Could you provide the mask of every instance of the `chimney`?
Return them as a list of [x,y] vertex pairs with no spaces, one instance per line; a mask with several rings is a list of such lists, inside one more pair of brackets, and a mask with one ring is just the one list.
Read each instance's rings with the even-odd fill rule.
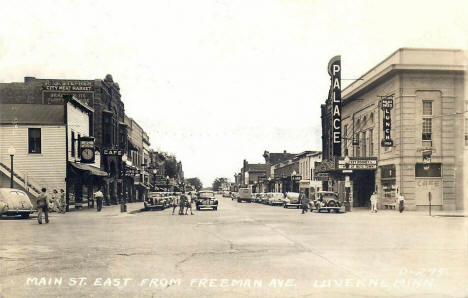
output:
[[285,154],[288,152],[285,150],[282,152]]
[[24,83],[27,83],[35,80],[37,78],[33,77],[24,77]]

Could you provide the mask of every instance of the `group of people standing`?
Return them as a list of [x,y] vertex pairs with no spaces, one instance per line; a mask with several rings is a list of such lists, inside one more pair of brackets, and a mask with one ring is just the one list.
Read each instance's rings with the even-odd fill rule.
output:
[[66,213],[66,206],[65,193],[63,189],[60,189],[60,193],[54,188],[52,195],[47,195],[47,188],[41,188],[41,194],[37,198],[36,203],[38,214],[37,219],[39,224],[42,224],[42,218],[44,214],[45,223],[49,223],[48,215],[49,211],[53,212]]
[[[190,214],[193,215],[192,209],[193,201],[194,203],[194,198],[192,197],[192,193],[190,192],[186,195],[184,190],[180,196],[180,197],[175,196],[174,200],[173,205],[172,215],[174,215],[175,210],[178,206],[179,208],[179,215],[188,215],[188,211],[190,210]],[[185,208],[185,212],[184,214],[184,210]]]
[[[399,211],[401,214],[404,210],[404,203],[405,199],[403,195],[400,193],[399,188],[396,188],[396,202],[398,206]],[[371,212],[373,213],[377,213],[378,197],[377,191],[374,191],[370,198],[371,206]]]

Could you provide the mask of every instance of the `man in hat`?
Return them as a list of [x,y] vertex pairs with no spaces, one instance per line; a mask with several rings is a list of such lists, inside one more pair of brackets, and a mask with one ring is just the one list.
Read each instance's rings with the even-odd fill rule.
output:
[[37,217],[39,225],[40,224],[42,224],[42,214],[44,213],[46,223],[49,223],[48,214],[48,198],[46,192],[46,188],[42,188],[41,190],[41,194],[38,196],[37,201],[37,205],[38,213]]

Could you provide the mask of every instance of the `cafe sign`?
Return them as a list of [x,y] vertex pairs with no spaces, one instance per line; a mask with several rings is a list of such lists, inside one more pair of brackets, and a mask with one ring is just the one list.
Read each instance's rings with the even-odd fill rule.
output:
[[108,156],[122,156],[124,151],[123,150],[115,149],[103,149],[103,155]]

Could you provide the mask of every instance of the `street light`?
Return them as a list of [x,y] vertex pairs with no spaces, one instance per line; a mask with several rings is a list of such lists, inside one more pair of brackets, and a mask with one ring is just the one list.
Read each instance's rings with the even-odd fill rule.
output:
[[121,212],[125,212],[127,211],[126,200],[125,178],[126,174],[126,165],[128,158],[126,154],[125,153],[122,157],[122,169],[123,167],[122,173],[123,177],[122,178],[122,189],[123,195],[121,201]]
[[152,171],[153,175],[153,190],[156,191],[156,179],[157,169],[153,169]]
[[11,163],[10,168],[11,172],[10,179],[10,188],[13,188],[13,179],[14,173],[13,164],[14,156],[16,152],[15,148],[14,146],[10,146],[8,150],[8,154],[10,155],[10,161]]
[[169,191],[169,176],[166,176],[166,186],[168,193]]

